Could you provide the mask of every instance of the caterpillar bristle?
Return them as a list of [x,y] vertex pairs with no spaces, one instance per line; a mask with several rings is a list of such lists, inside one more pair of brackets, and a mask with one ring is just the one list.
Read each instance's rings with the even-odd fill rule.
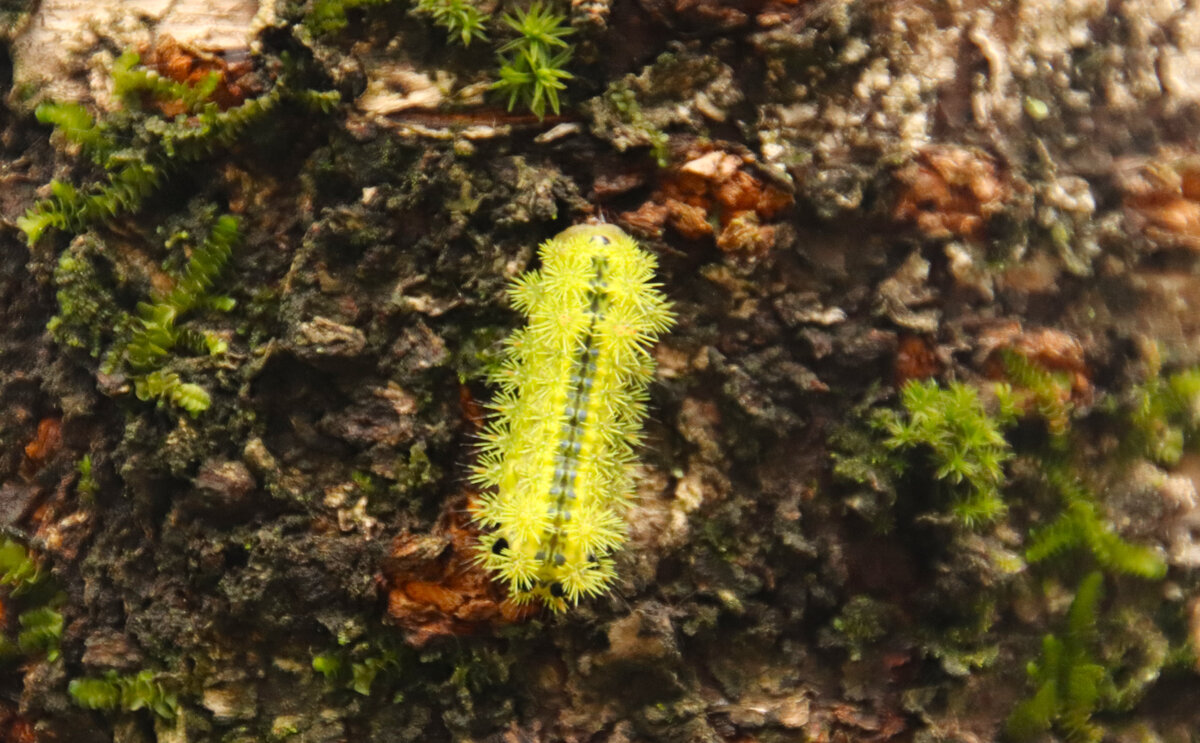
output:
[[650,349],[675,318],[653,278],[657,260],[615,225],[574,226],[540,246],[541,269],[523,274],[509,286],[510,301],[529,321],[505,342],[505,360],[489,379],[501,389],[490,407],[493,417],[481,435],[481,455],[469,479],[489,491],[480,497],[473,518],[483,531],[474,561],[497,574],[517,605],[539,602],[556,613],[609,589],[617,576],[612,555],[626,542],[628,528],[624,517],[634,493],[631,470],[648,399],[646,388],[655,371]]

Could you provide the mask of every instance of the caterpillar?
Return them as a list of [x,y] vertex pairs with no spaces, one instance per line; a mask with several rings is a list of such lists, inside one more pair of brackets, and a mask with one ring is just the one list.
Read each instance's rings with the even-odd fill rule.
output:
[[625,515],[633,494],[631,470],[646,413],[647,385],[655,369],[649,348],[675,322],[669,304],[653,280],[657,260],[614,225],[580,225],[568,229],[540,246],[541,269],[522,274],[508,289],[512,306],[527,317],[527,324],[507,338],[504,360],[489,377],[500,391],[491,405],[494,413],[484,431],[479,460],[472,478],[483,490],[472,515],[482,530],[475,559],[507,586],[512,599],[521,604],[539,601],[557,613],[607,589],[615,578],[613,554],[627,538]]

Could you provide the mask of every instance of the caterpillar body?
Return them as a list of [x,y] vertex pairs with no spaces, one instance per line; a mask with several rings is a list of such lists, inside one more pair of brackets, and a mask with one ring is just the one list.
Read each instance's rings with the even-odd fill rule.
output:
[[519,603],[539,601],[559,612],[585,597],[602,593],[615,578],[612,554],[626,539],[625,514],[634,491],[630,470],[646,412],[646,387],[655,369],[649,348],[674,322],[670,306],[653,281],[656,259],[614,225],[582,225],[568,229],[539,247],[542,268],[517,278],[509,289],[511,304],[529,320],[507,339],[505,359],[491,378],[500,387],[473,479],[486,489],[474,511],[474,520],[483,528],[476,559],[508,586],[511,597]]

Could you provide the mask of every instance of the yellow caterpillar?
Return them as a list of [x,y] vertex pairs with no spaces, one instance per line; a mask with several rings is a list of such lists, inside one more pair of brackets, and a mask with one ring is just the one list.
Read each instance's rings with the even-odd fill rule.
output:
[[668,302],[653,281],[656,260],[623,231],[613,225],[582,225],[568,229],[540,246],[541,269],[521,275],[510,288],[511,304],[528,318],[528,325],[509,336],[505,361],[491,379],[500,387],[473,480],[486,488],[473,517],[483,528],[476,559],[508,585],[512,598],[521,604],[538,600],[561,612],[584,597],[602,593],[615,578],[612,554],[626,540],[625,514],[634,490],[630,472],[646,409],[646,386],[654,372],[651,346],[674,322]]

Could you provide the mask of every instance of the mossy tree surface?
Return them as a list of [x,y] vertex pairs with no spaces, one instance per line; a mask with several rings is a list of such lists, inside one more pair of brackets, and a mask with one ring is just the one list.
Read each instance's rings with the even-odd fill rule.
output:
[[[1138,2],[951,7],[932,3],[511,3],[279,0],[244,60],[196,54],[190,77],[141,48],[135,57],[97,30],[92,98],[46,103],[48,93],[12,85],[1,119],[5,185],[0,254],[0,603],[3,607],[4,735],[75,741],[802,740],[1186,740],[1200,724],[1192,699],[1200,690],[1194,638],[1200,637],[1200,499],[1193,481],[1200,416],[1199,152],[1200,102],[1185,81],[1200,11]],[[628,546],[617,555],[618,587],[560,616],[504,612],[499,590],[470,566],[470,475],[492,372],[518,316],[505,305],[507,282],[535,266],[536,244],[589,217],[617,223],[654,254],[679,322],[658,347]]]

